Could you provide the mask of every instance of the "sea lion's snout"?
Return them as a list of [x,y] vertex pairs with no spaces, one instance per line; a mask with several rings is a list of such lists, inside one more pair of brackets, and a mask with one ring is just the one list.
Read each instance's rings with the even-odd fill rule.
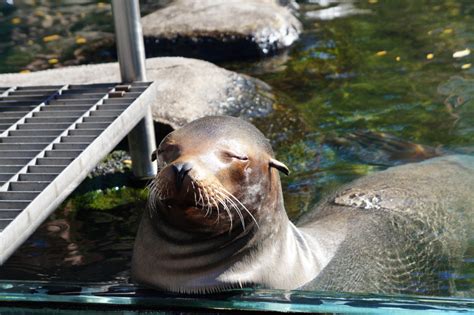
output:
[[186,163],[176,163],[172,165],[172,168],[174,172],[175,176],[175,180],[176,190],[179,191],[181,190],[183,183],[184,180],[186,176],[192,168],[192,163],[188,162],[184,162]]
[[158,173],[152,182],[150,188],[155,188],[150,191],[151,197],[157,201],[169,201],[174,200],[174,203],[184,204],[189,205],[193,204],[194,198],[192,191],[193,186],[196,180],[195,175],[197,167],[191,162],[180,159],[161,167]]

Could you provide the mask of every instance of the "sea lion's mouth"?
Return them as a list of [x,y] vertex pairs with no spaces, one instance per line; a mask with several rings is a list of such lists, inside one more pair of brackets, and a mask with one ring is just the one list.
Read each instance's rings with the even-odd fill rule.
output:
[[258,227],[257,221],[251,212],[235,195],[227,190],[221,183],[198,181],[189,176],[189,180],[178,192],[169,182],[166,177],[158,176],[150,187],[151,204],[158,208],[175,224],[188,227],[212,229],[216,231],[220,231],[225,230],[230,231],[239,226],[242,230],[246,230],[249,223]]
[[182,200],[178,200],[174,198],[168,198],[159,200],[160,204],[163,205],[164,209],[172,209],[175,211],[181,211],[185,212],[187,211],[194,210],[197,212],[201,212],[205,216],[209,216],[215,213],[219,214],[223,209],[217,205],[214,204],[198,203],[192,201]]

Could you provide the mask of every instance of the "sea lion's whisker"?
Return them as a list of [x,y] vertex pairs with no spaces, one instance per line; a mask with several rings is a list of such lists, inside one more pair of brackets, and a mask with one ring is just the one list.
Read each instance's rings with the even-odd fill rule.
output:
[[220,199],[218,195],[214,195],[212,198],[215,202],[216,208],[219,209],[219,204],[222,204],[224,209],[228,216],[230,221],[230,224],[229,233],[231,232],[233,225],[233,221],[232,214],[230,210],[222,201],[222,199]]
[[[231,211],[225,202],[226,200],[226,199],[221,197],[219,194],[215,194],[215,197],[219,203],[217,206],[219,207],[219,204],[222,205],[222,206],[228,215],[229,217],[230,223],[229,234],[232,230],[233,226],[233,217]],[[217,193],[219,193],[219,191],[214,191]]]
[[237,213],[238,217],[239,216],[242,227],[244,230],[245,232],[245,221],[241,211],[240,210],[238,205],[231,199],[225,194],[221,191],[220,192],[220,187],[219,187],[215,185],[213,187],[215,192],[221,196],[222,196],[222,200],[224,200],[224,203],[228,202]]
[[259,227],[259,226],[257,221],[250,211],[232,194],[225,189],[224,187],[220,187],[220,188],[222,192],[227,194],[227,195],[238,203],[250,216],[255,223],[258,229]]
[[[209,200],[209,195],[210,195],[209,191],[213,192],[212,191],[208,186],[204,186],[204,189],[206,193],[207,201],[207,206],[208,206],[210,210],[210,214],[212,214],[212,205],[210,201]],[[219,206],[216,207],[217,213],[217,217],[215,222],[214,223],[214,224],[218,224],[221,216]]]
[[205,205],[204,207],[206,210],[206,215],[204,216],[212,215],[212,207],[210,205],[210,199],[207,191],[206,188],[203,187],[203,192],[206,199]]
[[193,181],[191,181],[191,183],[193,190],[194,203],[197,205],[198,203],[197,197],[196,188]]
[[199,198],[198,199],[196,203],[195,202],[196,206],[198,206],[204,207],[204,199],[202,191],[202,188],[200,186],[196,186],[196,189],[198,193]]
[[237,213],[239,217],[244,231],[246,230],[245,221],[241,212],[238,205],[222,191],[221,192],[221,188],[222,187],[214,186],[215,191],[223,196],[225,201],[230,203]]
[[[156,199],[160,197],[160,193],[157,186],[156,182],[158,181],[154,180],[147,185],[147,189],[149,189],[150,193],[147,202],[148,207],[153,210],[156,210]],[[150,198],[153,196],[154,196],[154,198]]]
[[195,204],[199,205],[203,205],[204,203],[204,199],[202,193],[201,188],[198,187],[197,189],[199,194],[199,198],[197,203]]

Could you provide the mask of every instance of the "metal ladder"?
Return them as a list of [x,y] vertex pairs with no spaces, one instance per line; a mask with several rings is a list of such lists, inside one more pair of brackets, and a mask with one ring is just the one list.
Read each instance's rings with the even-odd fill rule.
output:
[[155,90],[150,82],[125,84],[101,84],[17,87],[0,88],[0,265],[19,247],[54,210],[80,183],[95,166],[102,159],[125,137],[149,111],[148,103],[156,97]]

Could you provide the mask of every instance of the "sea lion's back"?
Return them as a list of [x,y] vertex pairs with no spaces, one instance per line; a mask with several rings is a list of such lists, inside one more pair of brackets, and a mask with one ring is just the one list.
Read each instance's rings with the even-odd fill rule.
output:
[[[313,281],[305,285],[304,289],[342,291],[418,293],[422,294],[433,293],[441,294],[452,289],[451,281],[444,276],[453,272],[458,265],[466,248],[473,227],[474,199],[474,157],[466,156],[447,156],[426,161],[396,167],[364,177],[355,181],[328,198],[317,207],[313,220],[319,220],[323,216],[327,222],[329,216],[341,217],[341,213],[350,213],[346,226],[345,236],[331,261]],[[311,219],[306,218],[304,226],[311,227]]]

